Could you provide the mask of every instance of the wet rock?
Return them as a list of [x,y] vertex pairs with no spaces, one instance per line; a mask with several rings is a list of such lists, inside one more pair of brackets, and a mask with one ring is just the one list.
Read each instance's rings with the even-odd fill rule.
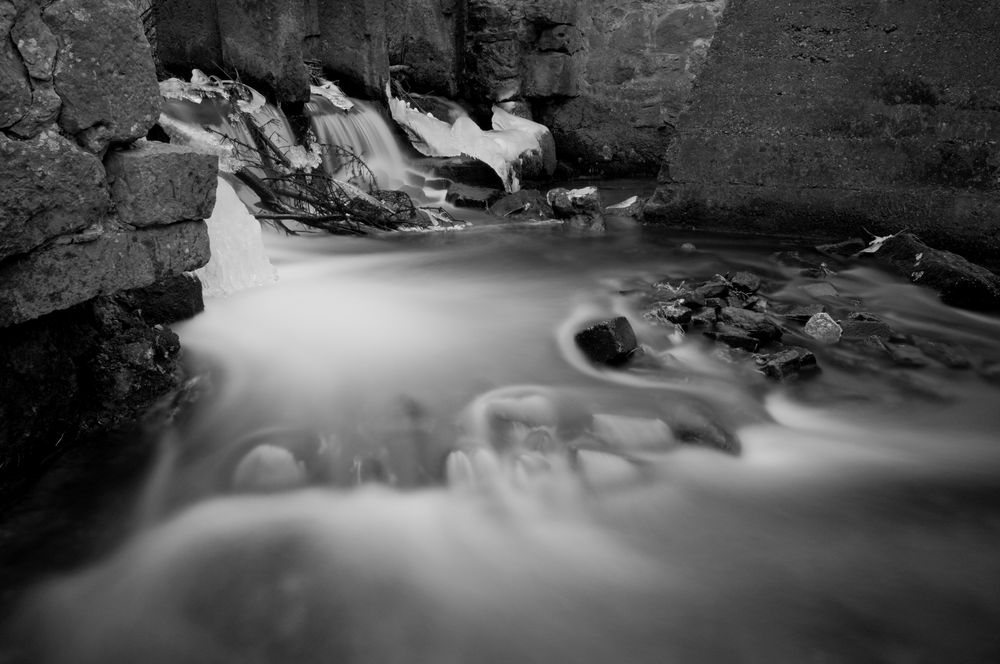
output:
[[637,340],[632,326],[625,317],[619,317],[597,323],[575,335],[575,341],[577,345],[591,361],[603,364],[618,365],[626,361],[638,348]]
[[166,276],[195,269],[207,263],[210,254],[205,222],[181,222],[181,223],[129,232],[103,232],[85,242],[54,244],[0,265],[0,327],[17,324],[96,297],[128,289],[147,286]]
[[812,373],[819,369],[815,355],[807,349],[795,346],[789,346],[775,353],[757,356],[755,360],[762,373],[775,380],[785,380],[806,373]]
[[718,316],[720,322],[739,329],[764,344],[780,339],[782,335],[782,330],[762,313],[734,307],[723,307],[719,312]]
[[610,216],[619,216],[635,218],[641,217],[642,210],[645,204],[645,199],[636,196],[632,196],[618,203],[605,208],[604,213]]
[[499,200],[504,194],[501,190],[491,188],[468,185],[460,183],[452,183],[449,187],[445,199],[457,207],[462,207],[486,209]]
[[949,305],[976,310],[991,310],[1000,308],[1000,277],[984,267],[977,265],[954,253],[931,248],[910,233],[901,233],[885,239],[878,250],[865,256],[872,255],[907,276],[913,283],[931,288],[939,292],[942,301]]
[[772,308],[775,314],[788,319],[803,323],[805,323],[813,316],[824,311],[824,306],[820,304],[808,304],[806,305],[780,305]]
[[839,291],[831,284],[826,282],[807,284],[799,287],[805,292],[814,298],[820,299],[825,298],[830,298],[839,296]]
[[882,342],[882,345],[895,365],[906,368],[917,368],[926,366],[929,363],[927,357],[917,348],[912,346],[887,342]]
[[824,312],[815,314],[809,319],[804,328],[806,334],[820,342],[826,344],[836,344],[840,339],[842,334],[842,330],[839,324],[828,314]]
[[186,147],[142,140],[125,149],[109,151],[105,160],[107,175],[118,218],[123,222],[135,227],[143,227],[170,224],[182,220],[205,219],[210,217],[214,206],[217,180],[217,157],[196,152]]
[[599,191],[595,186],[569,190],[563,188],[551,189],[546,195],[546,200],[551,206],[557,218],[569,218],[576,215],[585,214],[597,216],[601,215],[603,211],[603,205]]
[[864,312],[851,312],[846,319],[839,322],[842,330],[842,338],[847,339],[862,339],[874,336],[883,339],[889,339],[893,333],[889,325],[878,317]]
[[45,7],[42,18],[59,40],[60,48],[54,72],[55,87],[63,103],[59,119],[59,126],[87,149],[96,153],[102,152],[110,142],[127,142],[144,136],[159,116],[161,98],[150,50],[135,6],[127,0],[56,0]]
[[689,308],[680,304],[672,303],[662,305],[647,313],[647,319],[654,321],[665,321],[673,324],[684,325],[690,322],[692,318],[692,310]]
[[705,299],[714,298],[725,298],[729,292],[729,283],[722,277],[717,274],[714,278],[695,288],[694,292],[697,296]]
[[553,210],[544,197],[538,190],[526,189],[505,196],[494,203],[489,208],[489,213],[502,218],[540,220],[553,218]]
[[234,469],[231,484],[233,490],[241,492],[273,492],[287,490],[303,486],[306,481],[306,470],[295,458],[293,454],[283,447],[265,444],[255,447],[244,456]]
[[927,356],[936,361],[951,369],[966,369],[972,366],[972,362],[967,352],[953,346],[921,336],[914,336],[913,341],[914,345]]
[[761,340],[750,335],[744,330],[735,326],[723,323],[718,323],[714,330],[704,332],[705,336],[734,348],[748,351],[754,353],[758,351],[761,345]]
[[717,320],[717,314],[715,308],[708,308],[700,311],[691,316],[690,324],[694,326],[710,328],[716,324]]
[[731,455],[739,455],[743,449],[738,436],[719,423],[718,418],[705,407],[695,404],[684,404],[680,407],[676,408],[666,417],[677,439],[683,443],[713,448]]
[[695,244],[688,242],[681,244],[679,248],[681,252],[686,253],[693,253],[697,251],[697,248]]
[[29,140],[10,140],[0,133],[0,211],[0,260],[30,250],[55,237],[81,230],[104,219],[109,205],[102,164],[95,156],[82,150],[53,130]]
[[745,294],[751,295],[756,293],[759,289],[761,285],[761,281],[760,277],[752,273],[745,271],[740,271],[730,277],[729,281],[733,289]]

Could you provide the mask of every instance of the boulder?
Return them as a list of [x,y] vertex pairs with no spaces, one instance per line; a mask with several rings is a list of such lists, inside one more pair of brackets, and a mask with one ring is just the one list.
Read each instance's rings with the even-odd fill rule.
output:
[[46,127],[55,122],[61,109],[61,101],[51,81],[34,81],[31,97],[31,104],[19,121],[10,127],[10,133],[21,138],[31,138],[41,133]]
[[116,298],[138,314],[147,325],[165,325],[189,319],[193,317],[204,310],[204,302],[201,283],[197,276],[189,273],[181,273],[168,276],[149,286],[121,292]]
[[525,60],[525,71],[522,87],[523,95],[529,98],[546,97],[574,97],[580,95],[580,72],[581,66],[579,60],[565,53],[546,52],[529,55]]
[[527,189],[505,196],[492,204],[489,208],[489,212],[495,216],[505,218],[522,220],[526,219],[541,220],[553,218],[553,210],[544,197],[537,189]]
[[976,310],[992,310],[1000,308],[1000,277],[984,267],[977,265],[954,253],[929,247],[911,233],[900,233],[885,239],[872,255],[906,276],[914,283],[932,288],[939,293],[942,301],[949,305]]
[[462,207],[487,209],[504,195],[501,190],[484,187],[479,187],[457,183],[452,183],[449,187],[445,199],[457,207]]
[[135,5],[128,0],[56,0],[45,7],[42,18],[61,43],[54,72],[55,88],[63,102],[58,125],[87,149],[95,153],[102,152],[111,142],[128,142],[145,135],[158,118],[161,100],[150,50]]
[[23,61],[29,76],[35,81],[48,81],[52,79],[59,43],[56,37],[49,28],[42,20],[38,6],[34,4],[27,4],[12,29],[11,36]]
[[105,232],[85,242],[54,244],[0,265],[0,327],[18,324],[99,296],[150,285],[169,275],[192,270],[205,264],[210,257],[206,224],[199,220],[128,232]]
[[574,335],[576,344],[591,361],[598,363],[610,365],[619,365],[625,362],[638,348],[637,339],[630,323],[624,316],[599,322]]
[[81,149],[54,131],[49,131],[29,140],[9,140],[0,133],[0,182],[4,183],[0,192],[0,260],[35,248],[55,237],[81,230],[102,220],[107,213],[109,202],[102,165],[97,157]]
[[197,152],[185,147],[158,142],[140,141],[127,148],[109,152],[104,161],[112,198],[119,220],[134,227],[143,227],[169,224],[184,220],[205,219],[211,215],[215,202],[218,157]]
[[762,313],[734,307],[729,306],[719,309],[719,322],[740,329],[749,336],[754,338],[765,344],[780,339],[782,335],[782,330]]
[[563,188],[551,189],[546,195],[546,200],[551,206],[557,218],[566,219],[582,214],[597,216],[603,214],[603,207],[599,190],[594,186],[570,190]]

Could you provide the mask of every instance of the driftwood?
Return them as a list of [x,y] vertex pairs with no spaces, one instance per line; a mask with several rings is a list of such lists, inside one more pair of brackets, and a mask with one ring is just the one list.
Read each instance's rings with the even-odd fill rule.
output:
[[[416,207],[405,192],[380,189],[372,172],[362,159],[350,150],[339,146],[313,145],[311,155],[316,158],[309,164],[299,164],[277,145],[265,124],[261,126],[252,114],[236,110],[236,119],[247,127],[253,144],[214,131],[232,144],[244,165],[234,174],[259,197],[257,219],[290,234],[298,234],[312,230],[344,235],[363,235],[373,232],[414,229],[456,224],[455,220],[442,209]],[[349,181],[336,179],[321,170],[318,151],[334,152],[343,172],[349,173]]]

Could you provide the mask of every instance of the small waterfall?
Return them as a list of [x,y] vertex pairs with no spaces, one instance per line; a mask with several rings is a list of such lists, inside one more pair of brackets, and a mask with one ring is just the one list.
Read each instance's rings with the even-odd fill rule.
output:
[[[328,146],[338,146],[348,149],[365,162],[374,175],[379,186],[384,189],[402,190],[422,203],[428,202],[438,204],[442,202],[443,192],[429,189],[424,187],[427,176],[409,164],[387,122],[373,104],[352,98],[353,107],[348,110],[338,106],[325,96],[315,93],[305,107],[305,111],[310,120],[311,127],[319,143]],[[324,156],[324,167],[331,176],[340,179],[349,179],[351,173],[345,172],[343,160],[333,151],[327,150]]]

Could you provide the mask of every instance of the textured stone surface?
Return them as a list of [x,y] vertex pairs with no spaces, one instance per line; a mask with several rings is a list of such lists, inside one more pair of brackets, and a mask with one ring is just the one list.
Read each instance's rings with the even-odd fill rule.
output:
[[172,74],[188,80],[192,69],[197,68],[212,71],[223,62],[222,41],[218,21],[218,9],[216,0],[153,0],[152,4],[156,29],[156,55],[162,66]]
[[217,157],[196,152],[184,147],[155,142],[140,141],[125,149],[111,151],[106,155],[105,164],[111,195],[119,220],[136,227],[170,224],[182,220],[205,219],[211,215],[215,202],[217,170]]
[[37,6],[32,4],[25,7],[12,28],[11,35],[28,72],[29,76],[33,79],[46,82],[52,78],[57,53],[59,45],[56,37],[48,27],[41,19],[40,11]]
[[54,74],[55,89],[62,101],[62,109],[59,118],[60,127],[88,149],[100,153],[110,142],[127,142],[143,136],[159,117],[160,97],[149,47],[134,5],[127,0],[56,0],[45,7],[42,17],[61,43]]
[[0,264],[0,328],[21,323],[93,298],[127,289],[147,286],[166,276],[200,267],[209,260],[208,232],[203,221],[181,223],[130,232],[107,232],[88,242],[59,244],[36,251],[21,258]]
[[457,96],[459,89],[459,68],[462,54],[458,47],[458,38],[464,28],[464,3],[457,0],[387,0],[387,28],[386,32],[389,63],[394,69],[393,80],[398,80],[411,90],[427,93],[434,93],[453,98]]
[[317,34],[307,41],[306,52],[308,56],[321,62],[330,75],[342,83],[348,91],[361,92],[374,98],[380,98],[384,93],[384,85],[389,75],[389,60],[386,46],[387,38],[386,0],[325,0],[317,3],[315,21]]
[[29,140],[11,140],[0,134],[0,213],[0,260],[30,250],[55,237],[80,230],[103,219],[108,209],[108,196],[104,180],[104,171],[97,157],[84,151],[54,131],[49,131]]
[[16,122],[26,113],[31,100],[31,91],[28,81],[27,72],[10,37],[10,32],[15,20],[16,11],[14,5],[8,1],[0,0],[0,128],[8,127]]
[[624,316],[599,322],[577,333],[574,338],[577,345],[586,356],[594,362],[611,365],[617,365],[626,361],[638,348],[638,343],[632,326]]
[[31,95],[31,104],[19,121],[10,127],[10,133],[21,138],[29,138],[38,135],[49,125],[55,122],[58,117],[61,106],[61,101],[51,81],[35,81]]
[[805,4],[786,0],[765,4],[732,0],[720,25],[707,64],[699,77],[689,111],[679,120],[679,137],[667,153],[659,189],[645,212],[647,220],[745,231],[794,233],[840,239],[868,231],[884,236],[909,227],[931,244],[954,249],[971,257],[1000,256],[1000,54],[996,39],[1000,26],[1000,5],[982,0],[958,0],[952,3],[871,3],[849,0]]
[[216,0],[223,62],[251,83],[273,92],[280,101],[307,101],[309,94],[308,72],[302,62],[303,58],[302,44],[304,33],[303,3],[280,0]]

